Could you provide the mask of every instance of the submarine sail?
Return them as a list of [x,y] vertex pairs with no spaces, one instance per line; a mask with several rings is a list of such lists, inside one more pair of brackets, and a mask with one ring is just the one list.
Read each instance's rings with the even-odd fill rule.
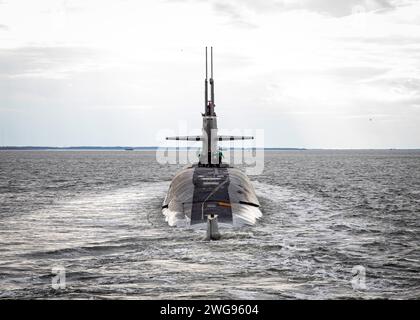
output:
[[[253,136],[221,136],[217,134],[217,117],[215,111],[213,67],[213,48],[211,47],[210,79],[208,79],[207,46],[206,49],[206,62],[205,93],[202,132],[202,136],[189,136],[167,137],[167,140],[201,141],[202,145],[198,163],[186,167],[176,174],[172,181],[162,206],[162,211],[169,226],[192,225],[214,223],[227,223],[235,226],[248,225],[253,225],[262,215],[259,202],[252,185],[247,176],[238,169],[222,162],[221,152],[218,148],[218,141],[227,141],[253,139]],[[208,87],[210,83],[210,100],[208,96]]]

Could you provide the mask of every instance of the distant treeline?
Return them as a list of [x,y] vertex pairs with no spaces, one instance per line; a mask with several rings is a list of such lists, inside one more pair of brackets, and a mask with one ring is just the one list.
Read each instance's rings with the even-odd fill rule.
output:
[[82,146],[60,147],[38,146],[2,146],[4,147],[0,147],[0,150],[154,150],[158,148],[153,146],[151,147],[135,147],[113,146]]
[[[113,150],[117,151],[120,150],[126,151],[141,150],[156,150],[159,148],[155,146],[145,147],[135,147],[113,146],[108,147],[100,146],[82,146],[60,147],[38,146],[4,146],[0,148],[0,150]],[[304,148],[254,148],[252,147],[240,148],[222,148],[223,150],[232,149],[236,149],[238,150],[243,149],[250,150],[248,149],[280,150],[307,150]],[[183,147],[178,148],[176,147],[167,147],[168,150],[198,150],[201,148],[195,147],[187,147],[189,148]]]

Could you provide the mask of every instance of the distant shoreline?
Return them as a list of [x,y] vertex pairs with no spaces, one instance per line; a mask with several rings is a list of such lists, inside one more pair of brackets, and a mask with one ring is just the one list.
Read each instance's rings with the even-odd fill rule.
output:
[[[38,146],[5,146],[0,148],[0,152],[2,150],[22,150],[26,151],[37,150],[43,151],[52,150],[72,150],[77,151],[90,150],[94,150],[101,151],[99,150],[122,151],[154,151],[160,148],[156,146],[144,147],[115,146],[106,147],[102,146],[82,146],[60,147]],[[260,148],[246,147],[245,149],[250,149],[279,150],[307,150],[304,148]],[[182,150],[197,150],[201,148],[195,147],[191,147],[187,148],[183,147],[179,148],[175,147],[169,147],[166,149],[173,150],[179,149]],[[243,149],[241,148],[231,148],[234,149]]]
[[[140,146],[136,147],[122,146],[79,146],[61,147],[39,146],[4,146],[0,147],[0,151],[61,151],[108,151],[156,151],[160,147],[154,146]],[[296,148],[276,147],[262,148],[248,147],[240,148],[223,148],[224,150],[228,149],[233,150],[242,150],[240,149],[248,150],[253,149],[257,150],[274,151],[301,151],[310,150],[314,151],[319,150],[391,150],[420,150],[420,148],[377,148],[355,149],[357,148],[349,149],[334,149],[312,148]],[[195,147],[179,147],[181,148],[173,147],[167,147],[168,150],[198,150],[201,148]]]

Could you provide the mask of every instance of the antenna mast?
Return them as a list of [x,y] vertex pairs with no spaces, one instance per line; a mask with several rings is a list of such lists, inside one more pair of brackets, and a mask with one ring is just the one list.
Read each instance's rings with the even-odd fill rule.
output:
[[208,71],[207,54],[207,47],[205,48],[206,64],[206,70],[205,87],[205,113],[206,113],[208,101]]
[[213,49],[211,46],[211,76],[210,80],[211,92],[211,112],[213,116],[214,114],[214,108],[215,104],[214,97],[214,88],[213,71]]

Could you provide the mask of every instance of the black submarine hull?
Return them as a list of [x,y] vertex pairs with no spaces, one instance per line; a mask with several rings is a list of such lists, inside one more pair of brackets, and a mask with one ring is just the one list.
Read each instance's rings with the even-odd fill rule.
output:
[[262,215],[259,202],[256,196],[252,185],[247,176],[238,169],[225,164],[215,167],[211,167],[195,165],[189,166],[184,168],[176,174],[171,183],[169,189],[162,206],[162,210],[167,222],[171,226],[183,226],[207,224],[207,216],[217,216],[218,223],[225,224],[230,224],[234,226],[253,225]]

